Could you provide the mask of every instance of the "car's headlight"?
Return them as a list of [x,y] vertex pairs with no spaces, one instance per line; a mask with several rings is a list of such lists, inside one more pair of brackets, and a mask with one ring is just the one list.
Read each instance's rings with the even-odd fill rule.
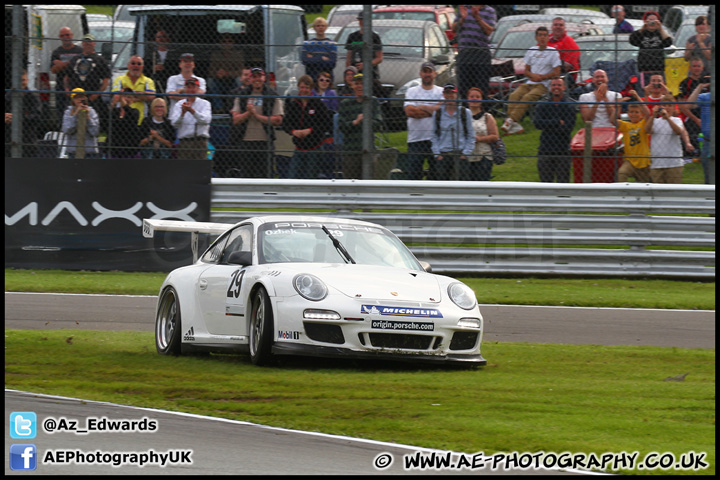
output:
[[297,274],[293,280],[293,286],[298,293],[305,298],[312,301],[319,301],[323,299],[327,296],[328,290],[325,284],[318,278],[309,274]]
[[462,309],[469,310],[475,307],[476,301],[475,293],[465,284],[457,282],[458,283],[453,283],[448,286],[448,294],[451,300]]
[[397,95],[400,96],[405,96],[408,89],[415,86],[421,85],[422,82],[420,78],[416,78],[406,83],[400,87],[397,91]]

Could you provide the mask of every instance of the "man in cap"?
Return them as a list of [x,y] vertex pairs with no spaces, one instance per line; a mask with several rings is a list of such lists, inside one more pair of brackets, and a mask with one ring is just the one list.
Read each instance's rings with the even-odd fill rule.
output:
[[[195,78],[199,83],[199,93],[204,94],[207,88],[205,79],[197,76],[194,74],[195,64],[195,58],[193,53],[183,53],[180,57],[179,65],[180,69],[180,73],[169,77],[167,82],[166,91],[169,95],[182,95],[185,91],[185,81],[191,78]],[[170,96],[170,110],[173,107],[180,97],[176,96]]]
[[[266,84],[264,69],[255,66],[251,71],[251,81],[250,86],[240,91],[240,96],[236,98],[231,112],[233,120],[233,126],[231,130],[231,141],[238,149],[227,162],[228,176],[240,176],[248,178],[266,178],[272,175],[272,162],[274,155],[275,127],[282,124],[284,113],[284,103],[277,97],[277,93]],[[237,151],[243,152],[241,158]]]
[[399,178],[414,180],[421,180],[423,176],[423,167],[426,158],[430,164],[434,161],[432,150],[433,113],[440,108],[440,103],[443,99],[443,88],[434,84],[436,76],[435,65],[429,61],[421,65],[420,72],[421,84],[408,89],[405,98],[404,110],[407,116],[408,146],[407,154],[398,157],[398,171],[393,172]]
[[446,84],[443,88],[443,96],[445,101],[439,109],[433,114],[432,143],[432,151],[436,161],[431,163],[428,175],[428,180],[460,180],[460,171],[474,150],[476,138],[472,122],[472,115],[469,109],[458,104],[457,87],[453,84]]
[[[64,79],[65,89],[69,91],[80,87],[86,92],[100,92],[106,90],[110,82],[111,73],[108,63],[102,56],[95,52],[95,37],[91,34],[85,34],[82,39],[82,54],[75,56],[70,62]],[[97,111],[100,118],[101,131],[107,131],[108,110],[101,97],[101,93],[90,93],[88,99],[90,105]]]
[[138,94],[135,98],[135,102],[131,104],[131,107],[136,109],[139,113],[138,125],[141,123],[145,116],[149,104],[155,99],[156,88],[153,79],[143,74],[144,64],[143,58],[138,56],[131,56],[128,62],[128,70],[127,74],[121,76],[116,79],[113,84],[112,91],[114,95],[111,103],[113,107],[117,106],[120,101],[120,96],[125,90],[128,87]]
[[[358,73],[367,73],[368,69],[362,56],[362,52],[364,47],[363,20],[363,12],[361,11],[357,17],[360,29],[348,35],[345,47],[347,51],[346,58],[346,67],[351,66],[357,67]],[[381,37],[375,32],[371,32],[373,57],[370,63],[373,73],[373,95],[378,97],[382,96],[382,86],[380,82],[379,65],[383,60],[383,50]]]
[[210,124],[212,117],[212,110],[210,102],[197,96],[200,92],[200,81],[194,77],[186,79],[183,91],[188,97],[176,102],[170,112],[169,119],[176,130],[177,137],[179,141],[178,159],[191,159],[195,160],[207,158],[208,140],[210,136]]

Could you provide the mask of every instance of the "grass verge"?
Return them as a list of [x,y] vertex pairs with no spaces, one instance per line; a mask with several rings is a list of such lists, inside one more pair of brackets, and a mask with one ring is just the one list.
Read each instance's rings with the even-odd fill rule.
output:
[[[710,350],[669,348],[550,345],[489,342],[483,346],[489,366],[479,369],[416,368],[402,364],[294,359],[278,368],[255,368],[246,356],[162,357],[155,352],[152,333],[128,332],[5,330],[5,384],[7,388],[215,416],[290,428],[338,434],[471,453],[518,452],[640,452],[640,458],[651,452],[672,452],[678,457],[687,451],[707,452],[708,469],[697,472],[668,470],[621,472],[650,474],[685,473],[715,474],[715,352]],[[667,377],[688,373],[684,381],[663,381]]]
[[[459,278],[475,290],[479,303],[490,304],[506,304],[634,308],[693,309],[715,310],[715,283],[651,279],[622,279],[512,278]],[[166,273],[103,272],[48,270],[23,270],[5,269],[5,290],[10,291],[114,294],[134,294],[157,295]]]

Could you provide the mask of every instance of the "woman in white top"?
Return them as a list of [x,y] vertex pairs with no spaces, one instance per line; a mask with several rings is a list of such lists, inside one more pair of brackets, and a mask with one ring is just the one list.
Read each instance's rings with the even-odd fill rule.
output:
[[467,98],[472,117],[472,124],[476,138],[475,147],[472,155],[468,157],[467,161],[463,166],[460,179],[474,181],[490,181],[493,163],[492,149],[491,145],[499,139],[497,124],[495,119],[491,114],[484,111],[482,101],[482,92],[479,88],[473,87],[468,90]]

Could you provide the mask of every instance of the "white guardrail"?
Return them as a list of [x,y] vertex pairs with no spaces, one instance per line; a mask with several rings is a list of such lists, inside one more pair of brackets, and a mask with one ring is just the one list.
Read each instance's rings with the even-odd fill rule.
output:
[[362,180],[214,179],[212,183],[211,222],[235,223],[251,216],[281,213],[313,214],[366,220],[387,227],[405,242],[419,259],[431,264],[433,272],[450,274],[600,276],[706,278],[715,278],[715,186],[621,183],[599,184],[558,184],[515,182],[450,182]]

